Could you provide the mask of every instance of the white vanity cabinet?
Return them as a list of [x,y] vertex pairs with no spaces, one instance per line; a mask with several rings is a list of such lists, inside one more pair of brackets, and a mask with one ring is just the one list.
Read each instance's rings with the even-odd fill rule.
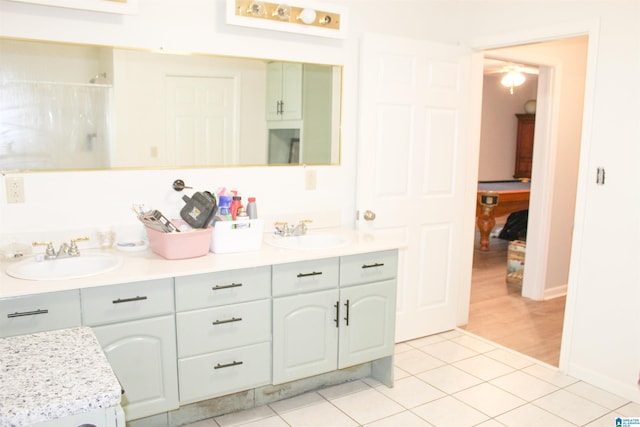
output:
[[346,256],[340,259],[340,288],[341,317],[339,359],[339,369],[365,362],[392,356],[395,345],[395,322],[397,277],[397,250],[386,251]]
[[0,299],[0,337],[6,337],[60,329],[76,327],[81,325],[80,295],[78,290],[70,290]]
[[173,278],[81,289],[83,324],[91,326],[123,388],[122,404],[128,421],[178,408],[178,392],[176,358],[176,347]]
[[273,308],[273,384],[279,384],[391,356],[394,348],[397,255],[394,250],[351,256],[273,266],[273,285],[274,289]]
[[303,75],[302,64],[275,62],[271,62],[267,64],[266,71],[267,78],[266,87],[266,120],[298,120],[302,119],[302,85]]
[[189,403],[253,388],[271,383],[271,266],[244,269],[180,277],[176,278],[176,327],[178,338],[178,358],[180,403]]

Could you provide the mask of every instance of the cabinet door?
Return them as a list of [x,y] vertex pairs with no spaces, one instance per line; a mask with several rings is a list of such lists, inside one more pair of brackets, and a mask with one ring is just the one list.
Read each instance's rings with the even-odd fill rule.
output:
[[298,120],[302,119],[302,64],[285,63],[283,66],[282,98],[281,113],[282,120]]
[[282,100],[282,86],[283,76],[282,63],[275,62],[267,63],[266,70],[266,120],[281,120],[280,111],[280,103]]
[[517,135],[516,154],[514,178],[531,178],[534,139],[535,121],[535,114],[517,114],[518,122]]
[[266,84],[266,120],[302,120],[302,64],[272,62],[267,65],[266,73],[267,77]]
[[92,328],[125,392],[122,398],[122,404],[128,421],[172,410],[178,407],[177,366],[174,315],[159,317]]
[[396,280],[391,280],[365,285],[355,286],[341,290],[340,322],[339,365],[340,369],[373,360],[392,355],[394,350],[395,317],[396,297]]
[[273,384],[278,384],[334,370],[337,368],[337,361],[338,325],[337,316],[338,290],[329,290],[273,299]]

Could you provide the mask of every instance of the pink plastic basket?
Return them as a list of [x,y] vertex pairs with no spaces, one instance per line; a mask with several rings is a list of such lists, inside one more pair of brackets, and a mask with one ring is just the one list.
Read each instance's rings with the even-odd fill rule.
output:
[[213,228],[209,227],[205,229],[194,229],[189,231],[168,233],[157,231],[145,226],[151,250],[155,253],[169,260],[193,258],[206,255],[209,251],[212,232]]

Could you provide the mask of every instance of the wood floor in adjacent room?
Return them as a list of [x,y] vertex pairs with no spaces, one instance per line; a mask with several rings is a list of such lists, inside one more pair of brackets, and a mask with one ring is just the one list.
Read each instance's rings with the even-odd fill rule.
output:
[[545,301],[536,301],[522,297],[520,286],[508,285],[506,281],[508,242],[492,237],[489,251],[480,251],[477,238],[474,253],[469,320],[469,323],[461,328],[506,347],[517,351],[554,366],[558,366],[566,297],[561,297]]

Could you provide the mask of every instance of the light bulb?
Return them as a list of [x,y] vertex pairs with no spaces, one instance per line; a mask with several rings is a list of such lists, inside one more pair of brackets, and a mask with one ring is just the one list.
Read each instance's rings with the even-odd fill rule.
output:
[[315,22],[316,16],[316,12],[314,9],[306,8],[302,10],[302,11],[298,17],[303,23],[307,24],[311,24]]
[[290,7],[286,5],[281,4],[280,6],[279,4],[273,13],[273,16],[276,17],[280,18],[282,20],[288,20],[290,16]]
[[501,80],[501,84],[507,87],[515,87],[519,86],[523,84],[525,80],[525,76],[521,73],[516,71],[509,71]]

